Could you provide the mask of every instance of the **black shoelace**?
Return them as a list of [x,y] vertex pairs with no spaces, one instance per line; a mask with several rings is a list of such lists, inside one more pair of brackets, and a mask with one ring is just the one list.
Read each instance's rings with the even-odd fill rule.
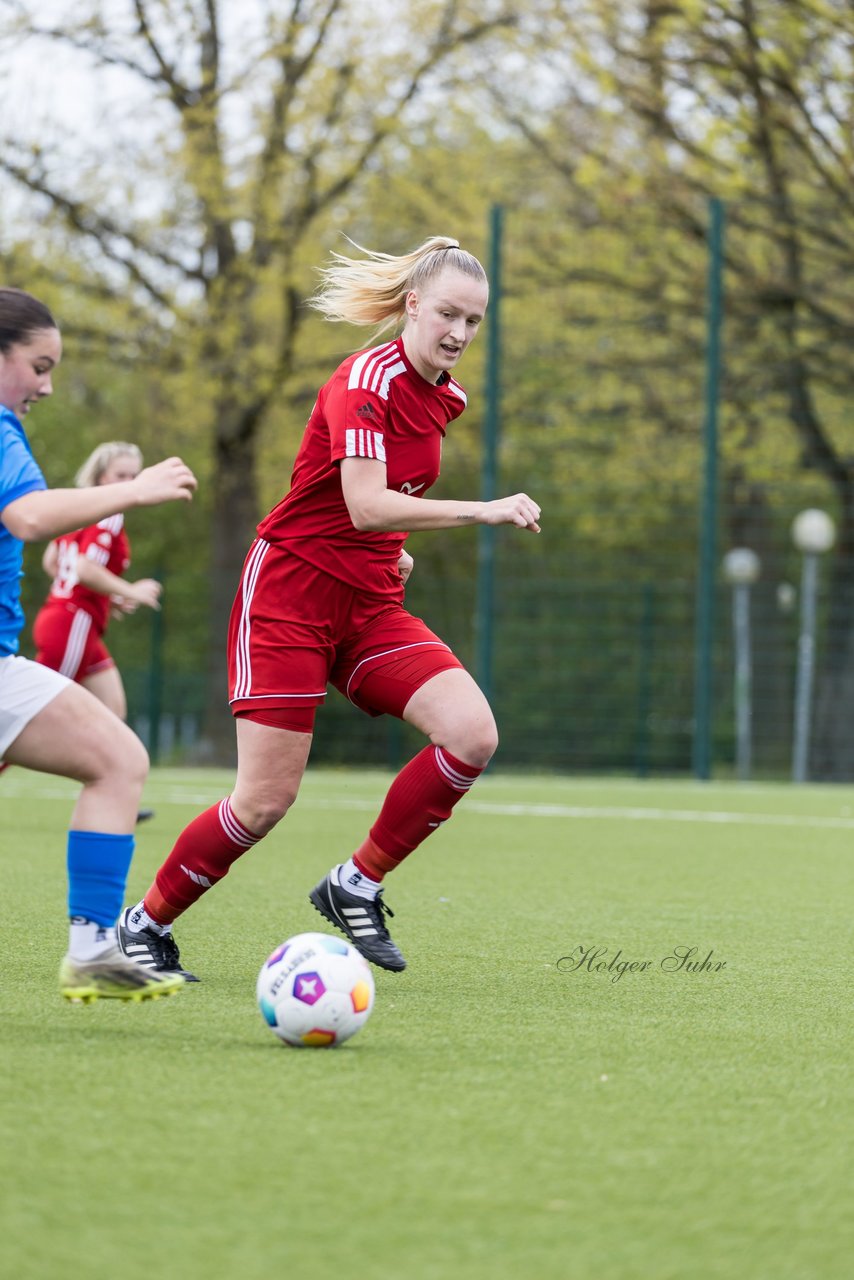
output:
[[171,933],[158,937],[158,942],[156,946],[158,967],[165,969],[177,969],[179,965],[179,949]]
[[393,918],[395,913],[385,902],[382,896],[383,890],[379,890],[376,896],[371,903],[376,909],[376,923],[380,937],[389,938],[388,930],[385,925],[384,916]]

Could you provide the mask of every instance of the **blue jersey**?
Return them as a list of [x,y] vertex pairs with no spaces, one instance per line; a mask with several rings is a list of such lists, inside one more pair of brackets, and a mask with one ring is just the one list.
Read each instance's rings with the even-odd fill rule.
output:
[[20,580],[23,575],[23,542],[12,535],[2,522],[3,511],[9,503],[31,492],[48,488],[34,457],[23,428],[17,417],[7,408],[0,406],[0,657],[17,653],[19,636],[25,621],[20,602]]

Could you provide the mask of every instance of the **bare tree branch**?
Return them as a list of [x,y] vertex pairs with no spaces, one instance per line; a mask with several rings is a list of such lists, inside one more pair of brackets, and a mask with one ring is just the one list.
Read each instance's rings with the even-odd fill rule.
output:
[[76,200],[57,189],[48,181],[41,168],[24,167],[7,158],[0,148],[0,168],[24,187],[49,199],[54,208],[61,213],[69,226],[82,235],[94,239],[106,258],[123,266],[133,278],[161,305],[171,306],[171,298],[132,254],[122,253],[118,245],[124,243],[135,253],[156,261],[173,271],[177,271],[187,280],[202,280],[201,274],[166,252],[142,241],[136,232],[130,228],[120,226],[107,217],[97,213],[83,201]]
[[180,107],[187,105],[190,96],[186,86],[178,79],[175,69],[162,52],[151,30],[144,0],[133,0],[134,11],[137,17],[138,31],[146,46],[153,55],[159,69],[161,82],[166,85],[175,104]]

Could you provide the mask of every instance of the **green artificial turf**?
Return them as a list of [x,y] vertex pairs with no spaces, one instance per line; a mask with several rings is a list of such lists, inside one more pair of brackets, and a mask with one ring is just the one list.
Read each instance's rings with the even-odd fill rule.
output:
[[[0,1213],[3,1271],[15,1280],[110,1280],[155,1274],[161,1280],[333,1280],[490,1280],[521,1276],[576,1280],[843,1280],[854,1256],[852,1129],[851,922],[854,903],[854,789],[607,781],[492,775],[482,779],[451,820],[388,881],[393,936],[409,959],[403,975],[376,971],[377,1003],[366,1028],[339,1050],[288,1050],[268,1030],[254,1004],[255,975],[268,953],[291,933],[328,928],[307,902],[307,890],[362,839],[389,780],[380,773],[310,770],[295,809],[175,930],[185,962],[204,979],[174,999],[141,1006],[65,1006],[57,996],[56,971],[65,946],[64,832],[74,787],[12,769],[0,781],[3,976]],[[145,792],[157,816],[140,828],[129,892],[140,896],[183,824],[230,789],[230,774],[156,769]],[[693,948],[698,971],[661,965],[677,948]]]

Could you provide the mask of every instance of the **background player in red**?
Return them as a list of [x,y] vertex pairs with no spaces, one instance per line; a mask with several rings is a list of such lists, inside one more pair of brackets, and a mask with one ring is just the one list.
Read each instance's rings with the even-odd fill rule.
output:
[[[121,675],[102,638],[112,614],[132,613],[140,604],[158,610],[162,584],[148,577],[132,582],[123,577],[130,565],[130,545],[124,526],[124,516],[120,513],[51,541],[45,550],[42,563],[52,580],[51,590],[34,623],[33,634],[37,650],[36,660],[86,687],[120,718],[126,719],[127,702]],[[118,441],[99,444],[77,473],[75,484],[80,487],[128,482],[136,478],[144,465],[138,446]]]
[[451,374],[484,319],[489,285],[481,263],[452,240],[436,236],[402,257],[365,251],[362,260],[336,254],[312,303],[327,319],[399,330],[400,336],[346,359],[319,393],[295,461],[290,491],[261,523],[244,565],[228,635],[230,701],[237,722],[238,768],[234,791],[187,826],[141,902],[123,913],[118,934],[127,955],[154,969],[179,968],[171,922],[227,873],[234,861],[275,826],[294,801],[309,755],[315,712],[325,699],[328,681],[367,714],[393,713],[422,731],[429,743],[397,776],[369,833],[349,859],[331,870],[309,895],[318,912],[343,931],[366,958],[385,969],[402,970],[406,962],[387,931],[382,885],[385,876],[445,820],[488,764],[499,740],[491,709],[477,684],[441,639],[403,607],[404,582],[413,562],[404,549],[407,532],[500,523],[539,533],[540,506],[524,492],[490,502],[433,500],[423,496],[438,477],[446,427],[466,408],[466,392]]

